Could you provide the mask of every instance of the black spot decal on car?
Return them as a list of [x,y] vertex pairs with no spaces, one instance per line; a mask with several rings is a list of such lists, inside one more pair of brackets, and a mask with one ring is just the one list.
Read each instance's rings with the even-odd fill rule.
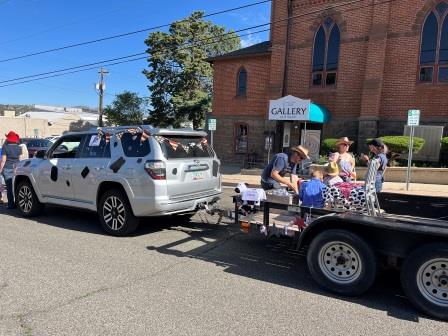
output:
[[139,158],[137,161],[137,163],[140,163],[138,164],[142,163],[142,158]]
[[70,187],[70,183],[71,182],[67,181],[66,182],[67,187]]
[[121,157],[115,161],[111,164],[109,168],[115,173],[117,173],[124,164],[127,161],[122,157]]
[[119,142],[114,142],[114,147],[117,147],[118,143]]
[[51,171],[50,177],[52,181],[56,182],[58,179],[58,170],[57,166],[52,166]]
[[86,178],[90,171],[88,167],[87,166],[82,170],[81,175],[83,178]]

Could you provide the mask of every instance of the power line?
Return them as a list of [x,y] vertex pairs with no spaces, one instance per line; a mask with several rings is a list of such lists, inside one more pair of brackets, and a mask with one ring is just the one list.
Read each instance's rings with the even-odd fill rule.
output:
[[[45,79],[63,76],[67,75],[86,71],[94,69],[97,70],[97,66],[93,66],[87,68],[55,74],[47,76],[36,78],[31,79],[3,85],[0,85],[0,88],[5,87],[37,81]],[[143,57],[139,57],[131,59],[116,62],[112,63],[102,64],[108,67],[131,62],[147,59],[147,56]],[[247,35],[256,34],[264,32],[269,31],[269,29],[264,29],[264,30],[253,32],[247,33],[249,34],[240,35],[240,37],[247,36]],[[208,44],[216,43],[221,40],[215,40]],[[187,46],[181,47],[181,49],[185,48],[192,47],[191,45]],[[13,80],[3,81],[4,82],[15,81]],[[77,69],[82,66],[78,66]],[[99,64],[100,62],[94,63]],[[49,72],[54,73],[55,71]],[[125,57],[119,58],[121,59]],[[21,77],[24,78],[26,77]]]
[[14,82],[15,81],[29,78],[42,76],[71,70],[82,68],[95,65],[99,65],[105,63],[119,60],[143,55],[147,53],[144,52],[143,53],[139,53],[111,59],[100,61],[82,65],[66,68],[47,72],[30,75],[6,80],[0,81],[0,83]]
[[[65,73],[49,76],[41,77],[29,80],[4,85],[0,85],[0,88],[34,81],[44,79],[51,78],[93,69],[97,67],[91,67],[84,69],[73,71],[68,70],[78,69],[92,65],[97,65],[101,64],[107,66],[111,66],[139,60],[148,58],[146,57],[137,58],[109,64],[103,64],[110,61],[114,61],[129,58],[134,56],[146,54],[147,53],[138,53],[136,54],[130,55],[117,58],[93,63],[54,71],[33,75],[2,81],[0,83],[13,82],[22,79],[35,77],[66,71],[70,71]],[[285,21],[302,17],[322,12],[325,10],[321,9],[276,20],[271,22],[253,26],[235,31],[226,33],[221,35],[209,38],[208,39],[214,38],[253,29],[258,28],[277,23],[285,22]],[[347,2],[327,7],[326,10],[358,3],[366,0],[353,0]],[[398,0],[387,0],[382,2],[374,3],[352,9],[353,10],[358,10],[363,8],[372,7],[397,1]],[[245,34],[240,36],[245,36],[270,30],[269,28],[261,31]],[[217,40],[212,43],[218,42]],[[196,42],[202,41],[200,40]]]
[[[128,36],[159,29],[169,27],[171,23],[152,27],[115,35],[105,37],[93,40],[68,45],[61,47],[46,50],[27,54],[23,55],[0,60],[0,63],[8,62],[11,61],[30,57],[44,54],[63,50],[96,43],[114,39]],[[244,5],[216,12],[211,13],[203,16],[204,18],[207,17],[215,16],[226,13],[239,10],[269,2],[272,0],[263,0],[257,2]],[[183,19],[176,22],[182,22],[188,19]]]
[[[99,61],[92,63],[62,69],[46,72],[30,75],[15,78],[6,80],[0,81],[0,84],[3,83],[13,82],[19,80],[36,77],[48,75],[61,72],[73,70],[81,68],[88,67],[94,65],[100,65],[104,63],[111,62],[134,57],[138,56],[147,55],[146,51],[145,52],[137,53],[116,58],[105,60]],[[230,31],[226,33],[214,36],[199,40],[194,42],[191,46],[195,46],[202,42],[204,42],[215,38],[222,37],[233,34],[253,29],[255,27],[250,27],[234,31]],[[254,32],[259,33],[270,30],[271,29],[263,29],[265,30]],[[252,34],[252,32],[247,34],[239,35],[241,37],[246,36]],[[268,25],[269,24],[264,24],[264,26]],[[212,43],[218,42],[217,40]]]

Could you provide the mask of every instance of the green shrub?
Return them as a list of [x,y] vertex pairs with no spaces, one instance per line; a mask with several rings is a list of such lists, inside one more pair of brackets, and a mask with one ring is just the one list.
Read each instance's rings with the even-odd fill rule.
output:
[[338,140],[339,139],[333,138],[327,138],[322,141],[321,147],[321,151],[320,151],[322,155],[327,155],[330,153],[335,151],[336,149],[335,145]]
[[441,152],[444,154],[448,154],[448,137],[444,137],[443,139],[442,137],[441,144]]
[[[386,146],[387,146],[389,151],[394,153],[403,154],[407,153],[408,151],[409,140],[409,136],[383,136],[381,138]],[[425,141],[423,138],[415,137],[413,139],[413,153],[417,153],[421,150],[425,143]],[[366,142],[368,142],[372,139],[367,139]]]
[[329,162],[328,156],[326,155],[320,155],[319,157],[319,161],[318,159],[317,164],[322,165],[323,165]]

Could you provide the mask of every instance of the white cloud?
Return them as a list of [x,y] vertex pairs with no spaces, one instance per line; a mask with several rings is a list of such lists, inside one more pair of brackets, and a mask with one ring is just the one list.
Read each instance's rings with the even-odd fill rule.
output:
[[262,41],[259,35],[255,35],[249,32],[249,35],[245,36],[241,38],[241,47],[244,48],[251,46],[258,43],[262,42]]

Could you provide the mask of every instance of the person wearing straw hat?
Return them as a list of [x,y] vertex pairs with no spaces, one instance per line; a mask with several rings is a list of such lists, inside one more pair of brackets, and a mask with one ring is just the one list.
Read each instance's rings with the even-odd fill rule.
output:
[[338,183],[339,183],[343,182],[342,178],[339,175],[339,168],[337,163],[335,162],[329,162],[324,168],[324,175],[325,175],[323,183],[328,186],[332,186]]
[[261,185],[264,190],[276,189],[280,189],[283,184],[296,192],[298,191],[298,185],[292,181],[292,176],[290,180],[285,177],[286,173],[295,173],[294,169],[296,169],[298,163],[306,159],[310,159],[308,155],[309,151],[306,147],[300,145],[298,146],[292,147],[289,154],[283,153],[276,153],[263,171],[261,177]]
[[339,170],[339,175],[344,182],[351,182],[352,178],[356,177],[355,171],[355,160],[352,154],[348,152],[350,147],[353,143],[353,141],[349,140],[348,137],[342,137],[336,142],[335,146],[339,152],[331,153],[329,161],[332,162],[336,162],[338,166]]
[[15,208],[13,189],[12,181],[14,174],[14,169],[15,165],[19,162],[22,151],[19,145],[20,139],[18,134],[12,131],[10,131],[6,136],[6,141],[2,147],[2,155],[0,163],[0,172],[3,176],[6,184],[7,191],[8,205],[8,209],[12,209]]

